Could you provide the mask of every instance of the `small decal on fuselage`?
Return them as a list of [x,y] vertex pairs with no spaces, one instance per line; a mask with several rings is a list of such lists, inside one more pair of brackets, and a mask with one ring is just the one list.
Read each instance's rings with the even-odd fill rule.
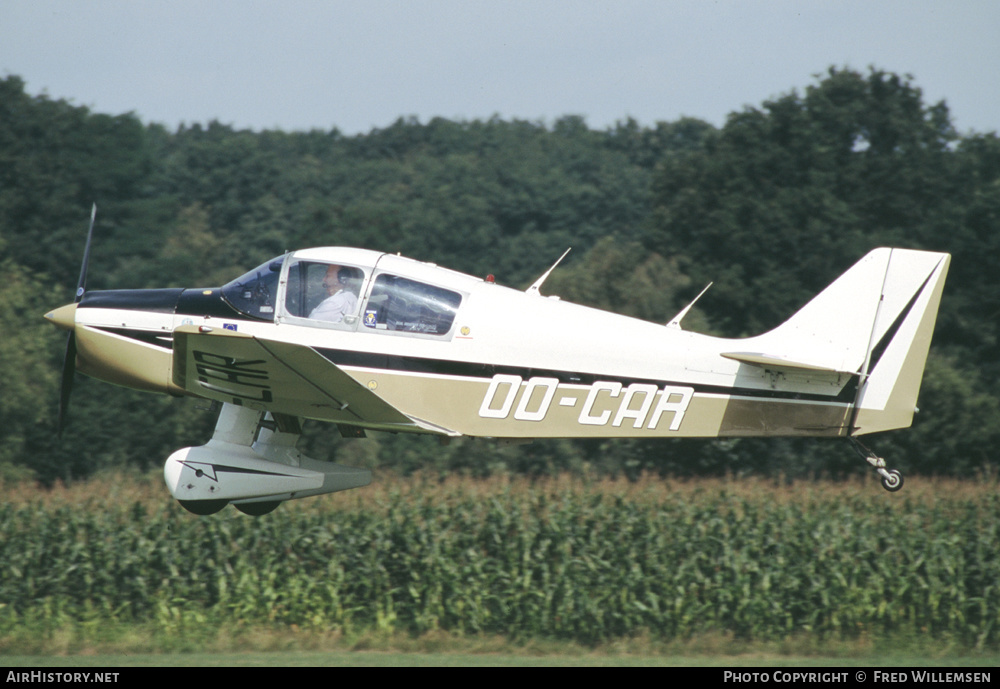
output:
[[500,374],[494,376],[480,406],[479,417],[491,419],[508,419],[513,409],[513,420],[542,422],[546,417],[558,391],[558,407],[573,407],[582,404],[576,423],[585,425],[620,427],[628,422],[635,429],[655,430],[665,412],[673,413],[668,430],[678,431],[694,393],[693,387],[669,385],[660,386],[648,383],[633,383],[626,387],[615,381],[597,381],[588,386],[575,385],[561,386],[558,379],[547,377],[533,377],[526,381],[518,375]]
[[225,323],[224,322],[223,327],[225,330],[236,331],[238,330],[238,325],[234,323]]

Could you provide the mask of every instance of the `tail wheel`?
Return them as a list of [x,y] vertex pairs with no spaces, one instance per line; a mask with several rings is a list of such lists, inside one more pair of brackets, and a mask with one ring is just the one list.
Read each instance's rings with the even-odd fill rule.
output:
[[256,517],[265,515],[275,510],[281,503],[281,501],[268,501],[266,502],[259,502],[236,504],[233,505],[237,510],[247,515]]
[[892,469],[893,470],[886,469],[886,464],[884,458],[877,456],[874,452],[855,437],[849,435],[848,439],[856,451],[868,464],[874,468],[881,478],[881,482],[885,490],[892,492],[899,491],[903,486],[904,481],[902,475],[898,470]]
[[881,480],[884,489],[890,492],[895,492],[900,490],[903,486],[904,481],[901,473],[896,469],[886,471]]
[[179,500],[180,505],[189,512],[199,516],[206,516],[214,514],[220,511],[227,506],[229,500]]

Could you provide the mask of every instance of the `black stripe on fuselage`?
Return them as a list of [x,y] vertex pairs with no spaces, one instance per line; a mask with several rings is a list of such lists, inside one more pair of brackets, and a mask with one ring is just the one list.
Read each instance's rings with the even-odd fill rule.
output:
[[[753,388],[704,385],[688,382],[643,378],[632,378],[609,374],[584,373],[553,369],[546,369],[395,355],[349,350],[314,348],[319,354],[337,366],[372,368],[388,372],[417,373],[482,379],[485,383],[498,374],[515,375],[527,380],[533,377],[555,378],[562,384],[589,386],[599,381],[620,382],[624,388],[632,384],[651,384],[661,387],[668,385],[694,388],[696,394],[710,394],[778,400],[843,403],[848,404],[855,401],[858,377],[853,375],[837,395],[828,395]],[[167,349],[172,349],[172,343],[162,339],[164,332],[122,328],[99,327],[97,329]]]
[[712,394],[780,400],[851,403],[856,395],[857,377],[853,376],[836,396],[752,388],[703,385],[686,382],[641,378],[629,378],[607,374],[593,374],[550,369],[533,368],[371,353],[354,351],[316,348],[317,352],[336,365],[380,369],[389,372],[422,373],[435,375],[480,378],[487,383],[494,375],[501,374],[520,376],[524,381],[534,377],[556,378],[560,383],[588,386],[600,381],[620,382],[624,388],[632,384],[651,384],[660,387],[667,385],[694,388],[696,394]]

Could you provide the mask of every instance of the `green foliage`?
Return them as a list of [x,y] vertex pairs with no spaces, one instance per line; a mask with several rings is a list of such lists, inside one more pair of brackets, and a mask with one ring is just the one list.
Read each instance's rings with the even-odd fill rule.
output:
[[65,350],[65,337],[60,338],[55,330],[40,317],[59,301],[50,284],[9,260],[1,260],[0,272],[5,278],[0,284],[0,323],[4,324],[0,341],[0,379],[3,389],[0,402],[0,480],[25,476],[25,455],[48,445],[46,428],[54,426],[51,401],[56,397],[39,391],[58,391],[58,358],[56,352]]
[[[96,201],[111,218],[123,218],[135,211],[136,203],[143,195],[143,181],[148,178],[153,164],[142,124],[133,115],[109,116],[89,113],[88,109],[41,97],[32,98],[23,93],[23,81],[13,76],[0,81],[0,238],[6,257],[34,271],[44,271],[57,280],[65,266],[78,266],[82,232],[86,229],[86,210]],[[76,270],[71,267],[64,282],[75,286]]]
[[[962,168],[971,162],[951,149],[957,137],[949,122],[945,105],[923,106],[919,89],[900,77],[873,69],[868,76],[831,69],[825,80],[800,95],[794,92],[730,116],[724,128],[699,150],[666,158],[654,186],[656,210],[646,244],[661,254],[678,247],[691,262],[690,273],[698,284],[716,280],[705,307],[729,336],[754,335],[779,324],[869,249],[883,245],[951,251],[954,230],[963,223],[964,201],[976,194],[964,184]],[[956,261],[952,272],[962,273],[973,268]]]
[[[199,208],[214,245],[208,257],[224,264],[253,265],[288,248],[335,244],[379,247],[475,273],[493,272],[513,285],[533,278],[571,242],[586,248],[604,234],[635,227],[648,210],[648,167],[630,163],[619,134],[593,132],[570,118],[556,122],[553,131],[532,123],[499,121],[456,123],[436,119],[425,125],[401,119],[386,129],[350,139],[331,135],[238,132],[219,124],[180,130],[166,147],[166,160],[154,182],[157,192],[178,200],[182,209]],[[188,227],[174,229],[167,248],[173,262],[189,258],[196,265],[202,241],[178,253]]]
[[[570,267],[554,272],[543,286],[544,293],[558,295],[563,299],[642,319],[665,323],[685,306],[678,294],[691,286],[691,280],[680,271],[677,258],[666,259],[658,254],[650,254],[637,242],[625,242],[608,237],[600,240],[582,259]],[[684,326],[696,330],[705,323],[695,314],[690,314]]]
[[219,628],[288,627],[343,633],[499,635],[515,639],[556,638],[589,644],[638,635],[666,641],[713,633],[746,640],[778,640],[806,636],[820,640],[926,638],[970,649],[996,648],[1000,640],[995,622],[1000,611],[1000,554],[995,547],[1000,509],[994,486],[971,491],[939,486],[919,500],[887,495],[874,502],[870,491],[803,487],[742,492],[723,482],[672,487],[648,482],[626,493],[620,484],[477,484],[467,481],[383,492],[325,508],[315,500],[305,510],[291,504],[259,520],[228,513],[197,519],[171,503],[148,509],[142,500],[122,500],[100,505],[26,503],[0,506],[0,638],[27,628],[47,635],[64,628],[123,623],[150,625],[164,638],[195,637]]

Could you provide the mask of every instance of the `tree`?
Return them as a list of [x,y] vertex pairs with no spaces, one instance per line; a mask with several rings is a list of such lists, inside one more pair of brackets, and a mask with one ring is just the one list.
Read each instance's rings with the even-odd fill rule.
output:
[[882,244],[944,249],[948,239],[939,235],[941,221],[954,209],[949,199],[958,191],[951,145],[956,138],[943,103],[925,107],[920,92],[909,80],[874,69],[866,76],[852,71],[831,69],[823,81],[807,89],[804,97],[795,92],[731,115],[719,135],[708,138],[703,148],[666,159],[654,184],[654,220],[645,242],[650,249],[665,255],[678,246],[692,259],[691,276],[698,285],[714,279],[716,286],[706,298],[706,309],[719,319],[720,329],[731,335],[755,334],[776,326],[867,251]]
[[6,259],[0,262],[0,273],[5,277],[0,283],[0,330],[4,333],[0,340],[0,378],[3,382],[3,393],[0,398],[0,479],[25,476],[32,455],[50,446],[56,423],[54,409],[58,394],[58,355],[65,347],[65,337],[60,338],[55,330],[41,316],[67,298],[41,276]]

